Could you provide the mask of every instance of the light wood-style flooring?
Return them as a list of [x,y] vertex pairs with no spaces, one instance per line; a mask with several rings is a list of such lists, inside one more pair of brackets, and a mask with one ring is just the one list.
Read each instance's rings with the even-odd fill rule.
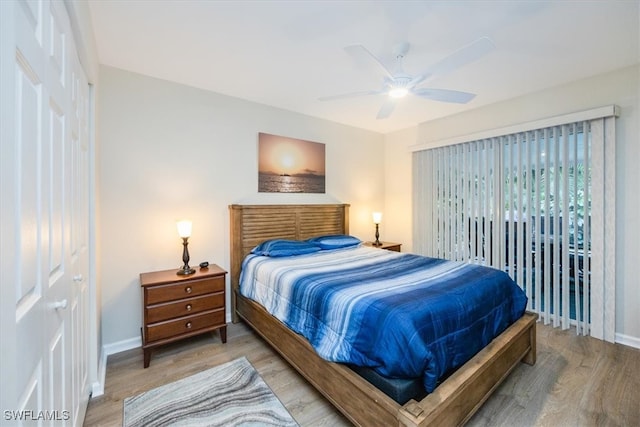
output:
[[[537,331],[538,353],[536,366],[519,365],[469,422],[468,426],[640,426],[640,350],[616,344],[610,344],[592,338],[576,336],[574,330],[563,331],[538,323]],[[228,342],[223,345],[217,332],[166,346],[153,352],[150,367],[143,370],[142,349],[136,349],[110,356],[107,364],[105,394],[90,400],[84,426],[119,426],[122,421],[123,399],[243,356],[247,358],[301,426],[349,426],[350,422],[338,412],[260,338],[242,323],[228,325]]]

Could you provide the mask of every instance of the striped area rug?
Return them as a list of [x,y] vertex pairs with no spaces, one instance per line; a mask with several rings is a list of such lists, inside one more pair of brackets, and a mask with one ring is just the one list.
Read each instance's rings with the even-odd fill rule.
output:
[[124,399],[123,427],[146,426],[299,426],[246,358],[243,357],[166,385],[148,391],[139,395]]

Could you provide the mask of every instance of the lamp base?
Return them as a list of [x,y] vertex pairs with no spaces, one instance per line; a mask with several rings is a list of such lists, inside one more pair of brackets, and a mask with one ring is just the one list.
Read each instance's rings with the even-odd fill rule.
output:
[[194,269],[189,267],[185,268],[184,267],[179,270],[178,270],[176,274],[179,275],[185,276],[188,275],[195,273],[197,271]]
[[190,259],[188,249],[188,237],[183,237],[183,252],[182,257],[183,265],[179,271],[178,269],[177,275],[186,276],[195,273],[195,269],[191,268],[188,263]]
[[373,246],[378,247],[382,246],[382,244],[379,239],[380,236],[379,231],[379,225],[380,224],[376,223],[375,240],[373,243]]

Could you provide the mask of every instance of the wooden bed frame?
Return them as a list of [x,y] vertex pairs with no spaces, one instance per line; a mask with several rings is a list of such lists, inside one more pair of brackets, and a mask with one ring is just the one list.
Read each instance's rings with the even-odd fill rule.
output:
[[232,314],[234,323],[241,317],[338,409],[354,424],[360,426],[439,426],[464,424],[517,365],[521,361],[533,365],[536,358],[536,314],[527,313],[453,374],[430,394],[420,401],[411,400],[404,405],[400,405],[346,366],[321,359],[306,339],[292,331],[256,303],[238,294],[241,260],[259,243],[270,238],[303,239],[326,234],[349,234],[348,204],[327,204],[321,205],[230,205]]

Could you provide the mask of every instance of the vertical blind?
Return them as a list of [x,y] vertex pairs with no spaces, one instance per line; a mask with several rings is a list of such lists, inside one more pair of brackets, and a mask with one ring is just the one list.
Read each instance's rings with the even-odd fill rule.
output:
[[528,310],[538,313],[543,322],[565,329],[575,325],[577,333],[614,341],[615,325],[615,187],[614,183],[615,121],[613,116],[561,123],[431,148],[415,150],[413,154],[414,250],[423,255],[482,264],[505,270],[528,295]]

